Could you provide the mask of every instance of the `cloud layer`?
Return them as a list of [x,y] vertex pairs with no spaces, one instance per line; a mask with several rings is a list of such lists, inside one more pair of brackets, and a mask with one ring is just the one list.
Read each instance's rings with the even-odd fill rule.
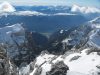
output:
[[[91,6],[100,7],[100,0],[6,0],[7,1],[10,2],[15,5],[70,5],[68,6],[75,4],[85,6]],[[0,0],[0,3],[4,1],[5,1],[5,0]]]

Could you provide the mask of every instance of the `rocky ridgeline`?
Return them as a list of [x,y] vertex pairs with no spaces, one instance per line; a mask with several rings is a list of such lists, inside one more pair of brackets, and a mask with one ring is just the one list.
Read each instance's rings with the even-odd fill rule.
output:
[[[39,33],[35,32],[31,32],[26,30],[19,24],[14,25],[5,27],[0,29],[0,75],[67,75],[65,74],[71,75],[70,72],[72,73],[74,73],[70,71],[75,71],[76,74],[78,71],[78,74],[76,75],[80,75],[79,73],[79,72],[82,73],[81,75],[92,75],[90,74],[99,75],[100,73],[100,60],[99,62],[100,56],[100,42],[99,44],[100,38],[100,28],[98,20],[100,18],[97,18],[94,22],[94,20],[89,22],[84,25],[82,25],[79,27],[75,27],[71,29],[67,30],[60,30],[51,35],[48,39],[46,37]],[[87,70],[86,71],[82,70],[87,66],[88,66]],[[87,62],[89,63],[81,65],[84,61]],[[91,65],[91,63],[94,63],[94,65]],[[77,64],[76,62],[77,60]],[[79,66],[81,67],[78,67]]]
[[7,56],[5,52],[3,52],[3,48],[1,49],[0,47],[0,75],[20,75],[18,73],[18,69],[16,65],[12,62],[12,60],[8,57]]

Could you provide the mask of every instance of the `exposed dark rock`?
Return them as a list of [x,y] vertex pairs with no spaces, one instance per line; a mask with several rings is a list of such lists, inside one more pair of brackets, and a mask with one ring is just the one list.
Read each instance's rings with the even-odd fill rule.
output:
[[90,49],[85,52],[88,54],[89,54],[93,52],[97,52],[98,56],[100,52],[100,49],[93,47],[90,48]]
[[61,42],[64,40],[64,39],[68,37],[71,32],[77,28],[78,27],[74,27],[68,30],[59,30],[55,32],[51,35],[50,34],[49,41],[49,45],[48,43],[47,48],[48,52],[49,52],[56,55],[64,54],[65,52],[72,48],[72,46],[66,45],[66,42],[65,44]]
[[100,65],[95,66],[97,67],[98,71],[98,73],[97,71],[98,75],[100,75]]
[[99,69],[100,69],[100,65],[95,66]]
[[3,51],[2,53],[0,49],[0,75],[18,75],[18,71],[17,68],[13,62],[11,62],[11,61],[6,55]]
[[42,69],[40,66],[35,72],[34,75],[41,75]]
[[52,64],[52,68],[51,71],[47,72],[46,75],[66,75],[68,70],[69,70],[69,67],[66,65],[65,65],[63,61],[61,61],[57,63],[53,65]]
[[25,32],[25,39],[23,44],[22,45],[18,45],[19,51],[19,56],[18,54],[15,58],[14,56],[14,59],[13,59],[16,65],[19,66],[21,66],[19,65],[23,62],[29,63],[28,64],[36,58],[36,56],[38,56],[45,48],[45,44],[46,46],[48,41],[46,37],[41,34],[35,32],[31,32],[27,30]]
[[80,57],[82,56],[74,56],[74,57],[69,60],[71,61],[76,60]]
[[100,55],[100,52],[96,53],[99,55]]

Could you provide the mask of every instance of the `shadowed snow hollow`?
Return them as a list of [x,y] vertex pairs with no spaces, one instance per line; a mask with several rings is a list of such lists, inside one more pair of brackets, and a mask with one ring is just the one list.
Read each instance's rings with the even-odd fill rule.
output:
[[11,4],[7,2],[3,2],[0,6],[0,11],[3,12],[13,12],[17,10],[11,5]]

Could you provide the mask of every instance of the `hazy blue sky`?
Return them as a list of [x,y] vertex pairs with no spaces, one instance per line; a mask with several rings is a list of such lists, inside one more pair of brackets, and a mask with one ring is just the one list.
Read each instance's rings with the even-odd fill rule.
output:
[[0,3],[6,1],[7,1],[13,4],[18,5],[73,5],[74,4],[86,6],[93,6],[100,7],[100,0],[0,0]]

